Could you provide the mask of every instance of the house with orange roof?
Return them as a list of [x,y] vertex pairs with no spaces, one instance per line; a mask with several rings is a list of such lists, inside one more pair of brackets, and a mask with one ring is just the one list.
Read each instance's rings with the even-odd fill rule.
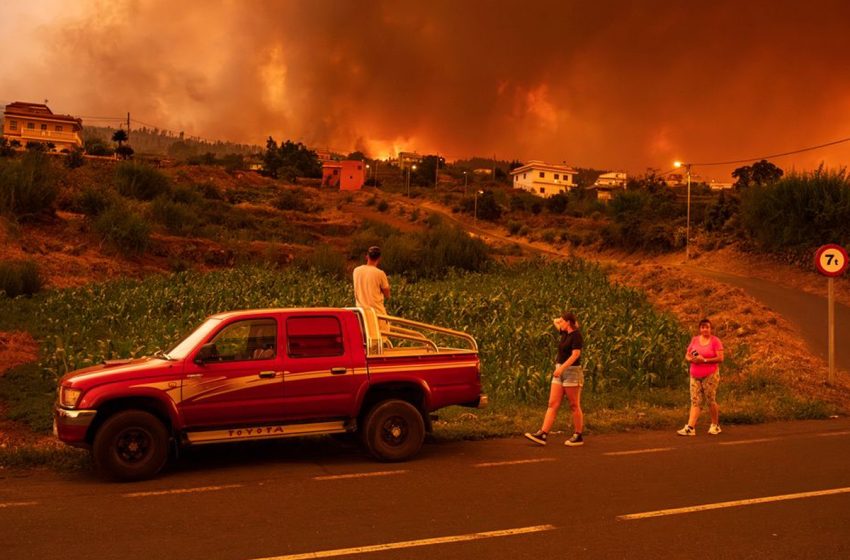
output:
[[5,106],[4,112],[3,135],[7,140],[12,141],[17,140],[23,147],[29,142],[52,143],[57,151],[66,151],[77,148],[82,147],[83,143],[80,134],[82,130],[82,119],[68,115],[54,114],[46,104],[31,103],[18,101]]

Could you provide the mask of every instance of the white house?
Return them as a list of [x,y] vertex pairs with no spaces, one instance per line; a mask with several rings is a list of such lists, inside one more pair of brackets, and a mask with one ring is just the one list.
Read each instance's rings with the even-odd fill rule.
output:
[[551,164],[537,160],[532,160],[524,165],[511,171],[513,188],[522,189],[542,197],[548,197],[567,192],[577,186],[574,178],[577,174],[575,169],[565,165]]
[[617,187],[624,188],[627,182],[627,174],[622,172],[611,172],[609,173],[605,173],[599,176],[593,185],[599,187]]

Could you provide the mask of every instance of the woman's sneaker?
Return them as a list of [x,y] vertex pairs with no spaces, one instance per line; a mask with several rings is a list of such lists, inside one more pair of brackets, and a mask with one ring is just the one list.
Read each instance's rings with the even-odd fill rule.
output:
[[525,433],[523,436],[537,444],[545,446],[547,443],[547,436],[548,436],[547,432],[543,432],[542,430],[539,430],[535,433]]
[[697,434],[696,433],[695,429],[688,425],[685,425],[683,428],[677,431],[677,434],[681,436],[694,436]]
[[712,435],[717,435],[721,433],[722,431],[719,425],[720,424],[711,424],[710,429],[709,427],[708,433]]
[[567,446],[582,446],[584,443],[582,435],[578,433],[574,433],[571,438],[570,438],[563,443]]

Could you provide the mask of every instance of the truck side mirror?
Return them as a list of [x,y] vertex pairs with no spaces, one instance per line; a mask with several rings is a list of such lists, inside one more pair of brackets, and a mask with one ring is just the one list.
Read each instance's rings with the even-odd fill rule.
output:
[[195,364],[201,365],[205,365],[207,362],[212,361],[218,358],[218,354],[217,349],[215,343],[209,343],[203,345],[198,352],[193,360]]

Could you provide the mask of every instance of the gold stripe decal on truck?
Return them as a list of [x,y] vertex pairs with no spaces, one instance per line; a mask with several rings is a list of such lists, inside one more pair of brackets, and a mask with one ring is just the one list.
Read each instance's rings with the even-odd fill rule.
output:
[[340,421],[306,424],[300,424],[246,427],[207,431],[187,432],[187,438],[191,444],[201,444],[264,439],[270,439],[299,436],[314,434],[341,433],[346,432],[345,423]]

